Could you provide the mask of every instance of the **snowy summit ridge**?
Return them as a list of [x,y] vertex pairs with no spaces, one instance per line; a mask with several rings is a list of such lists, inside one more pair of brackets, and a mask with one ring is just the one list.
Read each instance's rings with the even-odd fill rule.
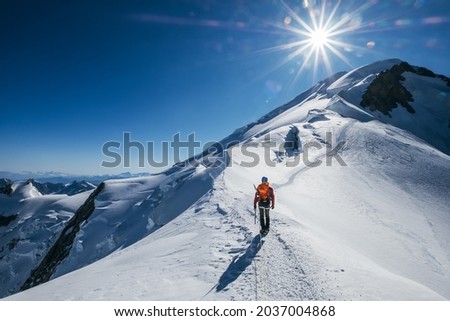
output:
[[[12,193],[0,193],[0,279],[3,286],[0,295],[12,300],[359,300],[450,300],[450,145],[450,90],[448,78],[393,58],[364,66],[347,73],[339,73],[317,84],[291,101],[226,137],[214,151],[209,151],[157,175],[127,179],[107,180],[92,191],[71,196],[42,195],[28,186],[12,186]],[[262,243],[252,209],[253,187],[263,175],[268,177],[277,197],[276,207],[271,213],[271,230]]]

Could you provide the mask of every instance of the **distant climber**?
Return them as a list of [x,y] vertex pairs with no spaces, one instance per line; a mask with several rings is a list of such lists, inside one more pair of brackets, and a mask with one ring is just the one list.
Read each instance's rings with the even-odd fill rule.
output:
[[256,212],[257,203],[258,204],[260,215],[261,234],[265,235],[269,232],[270,222],[269,209],[274,209],[275,199],[273,188],[269,186],[268,178],[264,176],[261,180],[261,182],[256,189],[254,200],[254,208]]

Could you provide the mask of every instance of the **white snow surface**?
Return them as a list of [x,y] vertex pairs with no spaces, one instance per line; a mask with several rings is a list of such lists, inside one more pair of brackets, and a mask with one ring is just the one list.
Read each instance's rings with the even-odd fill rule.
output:
[[[4,300],[450,300],[450,157],[403,128],[381,121],[349,99],[357,95],[349,89],[360,86],[378,69],[371,66],[371,70],[359,70],[360,78],[349,81],[349,75],[332,85],[330,93],[313,95],[279,114],[237,131],[241,141],[219,156],[223,166],[206,164],[190,165],[151,177],[109,181],[95,202],[96,209],[78,234],[69,257],[58,267],[57,273],[51,281],[8,297]],[[261,240],[253,209],[254,184],[258,183],[261,177],[266,175],[275,191],[276,199],[275,209],[271,211],[271,231]],[[287,158],[281,147],[291,125],[299,128],[304,152]],[[349,92],[345,99],[334,89],[348,86]],[[380,64],[379,68],[393,64],[391,60]]]
[[61,195],[41,195],[33,185],[25,182],[16,182],[13,186],[13,192],[10,197],[0,193],[0,214],[15,217],[15,219],[6,226],[0,226],[0,285],[0,295],[5,296],[13,291],[17,291],[26,279],[29,273],[43,257],[64,227],[65,223],[72,217],[75,212],[83,203],[91,192],[86,192],[71,196]]

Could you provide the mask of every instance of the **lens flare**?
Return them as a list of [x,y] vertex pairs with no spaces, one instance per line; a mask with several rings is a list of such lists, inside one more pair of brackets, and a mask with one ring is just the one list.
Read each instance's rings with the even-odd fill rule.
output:
[[286,13],[282,23],[274,26],[291,35],[295,40],[262,50],[265,53],[288,51],[288,54],[280,61],[274,65],[269,73],[292,61],[300,61],[299,66],[293,81],[307,68],[312,68],[313,74],[313,81],[317,81],[318,77],[318,70],[324,68],[329,76],[332,72],[332,58],[336,57],[342,61],[350,67],[353,67],[345,55],[351,52],[360,52],[374,47],[372,43],[366,46],[364,44],[360,47],[341,40],[342,36],[349,33],[353,33],[362,27],[362,21],[361,14],[368,9],[376,4],[376,2],[367,2],[353,11],[347,11],[338,17],[338,12],[341,2],[339,0],[333,7],[325,0],[322,1],[318,7],[315,2],[305,0],[303,3],[303,8],[296,11],[281,0],[281,3]]

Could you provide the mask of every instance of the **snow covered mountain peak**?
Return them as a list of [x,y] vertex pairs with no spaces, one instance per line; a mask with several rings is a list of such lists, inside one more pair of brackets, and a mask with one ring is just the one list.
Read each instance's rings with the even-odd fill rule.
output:
[[336,94],[343,90],[348,90],[358,85],[369,82],[371,80],[378,74],[383,71],[390,69],[392,66],[400,64],[402,61],[399,59],[389,59],[375,62],[371,64],[360,67],[346,73],[335,81],[326,89],[329,94]]
[[[2,296],[25,290],[6,299],[143,300],[440,300],[450,300],[450,200],[449,112],[450,96],[447,78],[393,58],[332,76],[254,122],[235,131],[211,149],[158,175],[127,179],[107,180],[93,191],[70,197],[40,196],[26,199],[27,208],[0,193],[1,216],[9,217],[0,228],[1,253],[0,278],[8,288]],[[254,186],[262,176],[268,176],[276,195],[276,207],[271,213],[271,232],[262,242],[253,207]],[[33,233],[23,234],[24,226],[18,222],[26,222],[29,230],[55,234],[45,243]],[[27,265],[23,265],[25,245],[33,249],[26,257]],[[45,227],[35,225],[43,216],[47,218]],[[397,92],[386,95],[385,84]],[[401,105],[406,101],[414,113]],[[56,218],[53,225],[48,222],[49,218]]]
[[20,182],[15,182],[12,186],[12,191],[11,196],[14,197],[22,199],[32,198],[42,196],[42,195],[38,190],[33,184],[31,181],[18,181]]
[[357,69],[348,73],[329,86],[327,90],[329,95],[334,95],[334,102],[339,102],[340,106],[329,106],[342,115],[356,118],[363,121],[373,118],[408,131],[445,153],[450,155],[450,78],[435,73],[425,68],[412,66],[406,62],[394,59],[374,63]]
[[[320,82],[291,101],[273,110],[256,121],[237,130],[221,142],[223,146],[227,146],[231,142],[241,142],[252,137],[264,134],[269,128],[263,124],[272,123],[281,124],[272,120],[278,117],[285,118],[284,125],[297,119],[288,119],[285,114],[291,109],[304,108],[305,104],[318,98],[331,99],[325,106],[318,104],[318,108],[334,111],[345,117],[350,117],[362,121],[378,120],[406,130],[412,133],[445,153],[450,155],[450,78],[434,73],[426,68],[413,66],[399,59],[387,59],[363,66],[348,72],[340,72]],[[261,132],[256,128],[267,128]]]

